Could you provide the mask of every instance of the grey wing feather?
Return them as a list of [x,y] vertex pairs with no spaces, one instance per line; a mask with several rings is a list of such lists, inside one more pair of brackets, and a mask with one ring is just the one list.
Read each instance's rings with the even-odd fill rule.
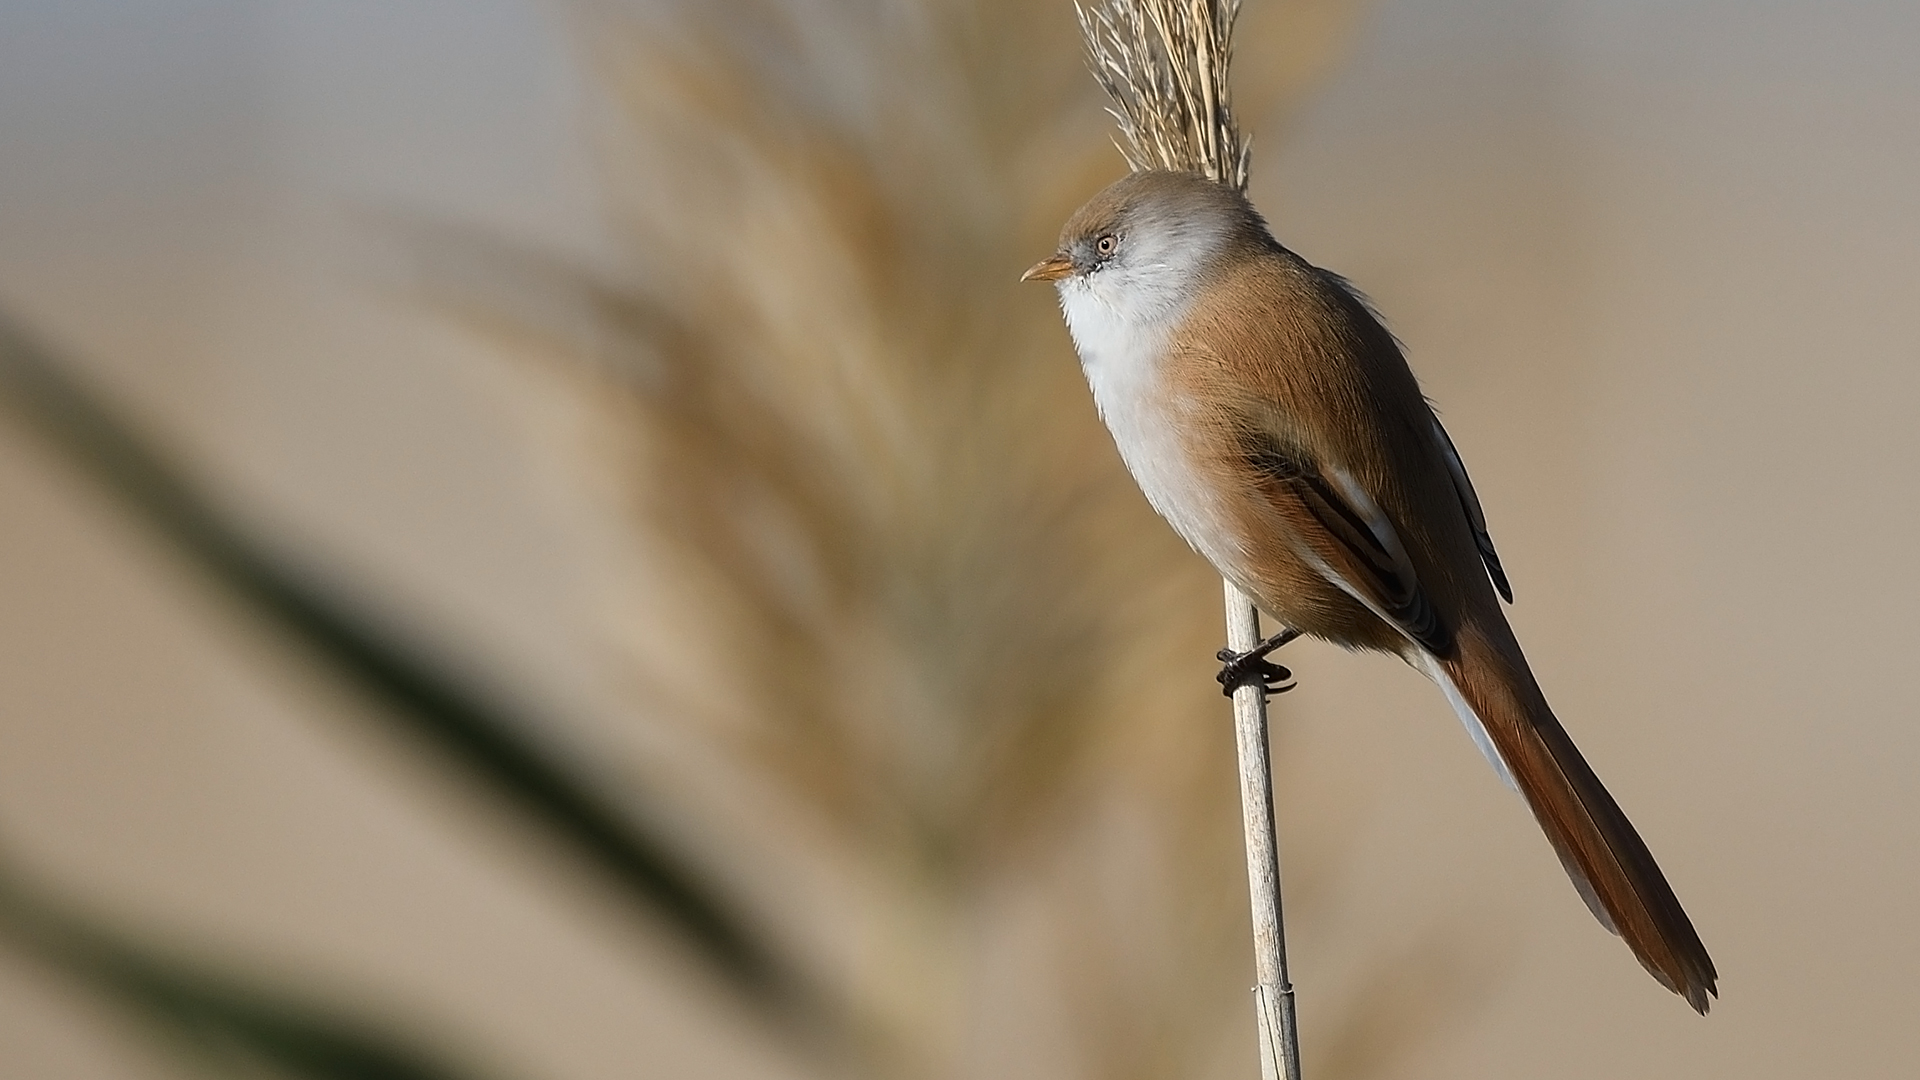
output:
[[1504,600],[1510,605],[1513,601],[1512,590],[1490,537],[1484,513],[1458,452],[1447,432],[1436,417],[1433,424],[1445,462],[1469,522],[1477,549],[1493,584]]

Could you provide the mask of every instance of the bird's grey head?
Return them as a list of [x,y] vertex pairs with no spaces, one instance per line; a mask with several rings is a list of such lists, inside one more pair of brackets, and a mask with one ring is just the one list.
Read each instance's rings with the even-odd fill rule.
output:
[[1057,253],[1027,271],[1023,279],[1054,281],[1067,305],[1091,301],[1136,319],[1169,316],[1184,308],[1218,265],[1239,247],[1267,239],[1266,227],[1244,196],[1226,186],[1192,173],[1148,171],[1134,173],[1106,188],[1073,214],[1063,229]]

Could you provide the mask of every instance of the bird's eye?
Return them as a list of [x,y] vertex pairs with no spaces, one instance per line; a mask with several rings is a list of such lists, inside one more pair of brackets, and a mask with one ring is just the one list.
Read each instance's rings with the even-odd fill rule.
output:
[[1100,237],[1097,241],[1095,246],[1098,253],[1102,256],[1111,256],[1117,248],[1117,240],[1114,235],[1108,234]]

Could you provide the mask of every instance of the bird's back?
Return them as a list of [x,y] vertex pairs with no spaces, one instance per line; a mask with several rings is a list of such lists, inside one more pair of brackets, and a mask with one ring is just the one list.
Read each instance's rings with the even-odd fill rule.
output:
[[1188,347],[1169,356],[1167,386],[1177,399],[1200,403],[1201,418],[1187,429],[1192,452],[1221,491],[1233,492],[1241,541],[1270,580],[1244,582],[1269,611],[1286,618],[1291,608],[1310,623],[1299,628],[1350,645],[1404,652],[1405,641],[1327,580],[1323,567],[1303,567],[1286,515],[1274,511],[1260,459],[1268,451],[1309,469],[1338,469],[1350,475],[1392,523],[1439,618],[1451,624],[1499,611],[1437,438],[1434,417],[1397,343],[1355,290],[1270,240],[1223,263],[1175,336]]

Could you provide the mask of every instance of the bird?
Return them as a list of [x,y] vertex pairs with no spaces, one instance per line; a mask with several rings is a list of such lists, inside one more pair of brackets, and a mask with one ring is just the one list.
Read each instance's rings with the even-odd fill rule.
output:
[[1125,464],[1154,509],[1213,567],[1285,628],[1247,653],[1222,652],[1224,688],[1271,684],[1287,673],[1264,658],[1291,638],[1306,634],[1350,649],[1395,654],[1433,679],[1499,777],[1523,797],[1585,904],[1659,982],[1704,1015],[1718,992],[1715,965],[1652,854],[1551,710],[1501,609],[1513,596],[1467,471],[1396,341],[1368,300],[1344,278],[1313,265],[1275,240],[1265,220],[1239,190],[1196,173],[1142,169],[1102,190],[1068,219],[1055,253],[1027,270],[1021,280],[1052,282],[1094,400]]

